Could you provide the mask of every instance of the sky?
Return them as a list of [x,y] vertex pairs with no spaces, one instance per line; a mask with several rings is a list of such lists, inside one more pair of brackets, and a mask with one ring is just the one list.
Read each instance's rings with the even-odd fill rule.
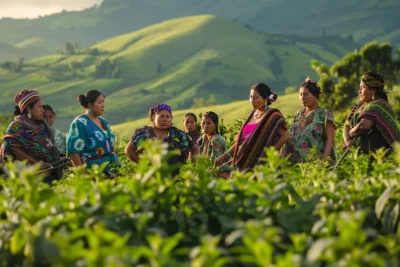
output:
[[100,4],[103,0],[0,0],[0,17],[25,18],[35,18],[41,15],[41,16],[60,12],[65,9],[66,10],[81,10],[92,6],[96,4]]

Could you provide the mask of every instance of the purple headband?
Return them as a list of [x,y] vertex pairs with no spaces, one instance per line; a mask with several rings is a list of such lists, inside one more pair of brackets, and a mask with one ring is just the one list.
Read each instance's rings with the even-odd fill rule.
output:
[[171,114],[172,112],[171,106],[170,106],[167,104],[160,104],[156,106],[153,109],[154,113],[155,113],[159,111],[166,110],[170,112]]

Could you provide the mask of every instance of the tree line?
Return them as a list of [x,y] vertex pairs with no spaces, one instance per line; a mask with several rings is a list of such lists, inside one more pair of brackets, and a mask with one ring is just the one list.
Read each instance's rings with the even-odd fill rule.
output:
[[[365,45],[359,50],[348,54],[340,60],[329,66],[316,60],[311,61],[312,68],[316,71],[319,76],[319,85],[321,86],[322,94],[319,101],[327,108],[337,111],[342,111],[348,108],[356,98],[358,94],[358,90],[360,82],[360,78],[365,72],[370,71],[378,72],[385,77],[385,90],[390,92],[393,88],[393,86],[399,84],[400,66],[400,48],[396,51],[390,43],[381,43],[373,42]],[[397,95],[394,100],[399,101],[400,99]]]

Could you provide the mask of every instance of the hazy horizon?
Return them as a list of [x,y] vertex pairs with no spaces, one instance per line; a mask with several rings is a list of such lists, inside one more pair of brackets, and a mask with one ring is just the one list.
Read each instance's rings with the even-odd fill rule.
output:
[[64,10],[72,11],[75,10],[82,10],[86,8],[90,7],[96,4],[100,4],[104,0],[32,0],[34,1],[26,0],[0,0],[0,18],[8,17],[13,18],[36,18],[42,16],[58,13]]

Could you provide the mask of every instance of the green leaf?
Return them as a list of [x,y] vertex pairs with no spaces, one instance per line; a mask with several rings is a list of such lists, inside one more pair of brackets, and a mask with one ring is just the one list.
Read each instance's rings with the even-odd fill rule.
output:
[[176,247],[184,236],[184,234],[182,233],[177,233],[172,237],[166,238],[164,241],[164,243],[161,250],[162,253],[167,255],[168,254]]
[[314,243],[310,248],[307,253],[307,255],[306,257],[308,261],[313,262],[317,261],[320,257],[324,250],[330,246],[334,243],[336,239],[334,238],[326,238],[324,239],[320,239],[315,242]]
[[388,200],[390,199],[392,191],[394,190],[394,187],[388,187],[380,196],[377,200],[376,202],[375,209],[376,214],[378,219],[381,219],[385,206]]
[[14,233],[11,239],[11,252],[14,254],[16,254],[20,252],[21,251],[25,244],[24,236],[24,232],[22,228],[18,228]]
[[391,234],[396,232],[397,226],[399,222],[400,207],[399,203],[395,203],[397,204],[391,204],[386,210],[383,219],[383,230],[385,234]]

